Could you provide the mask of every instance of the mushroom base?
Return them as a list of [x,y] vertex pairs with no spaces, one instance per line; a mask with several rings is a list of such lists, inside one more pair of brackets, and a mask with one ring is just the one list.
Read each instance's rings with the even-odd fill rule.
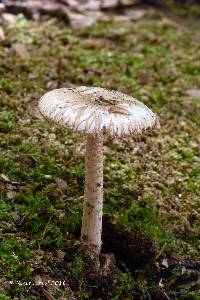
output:
[[103,208],[103,133],[94,136],[92,135],[88,135],[86,146],[85,165],[85,180],[84,201],[81,236],[81,240],[83,244],[88,246],[93,249],[96,254],[99,254],[101,249],[102,220]]

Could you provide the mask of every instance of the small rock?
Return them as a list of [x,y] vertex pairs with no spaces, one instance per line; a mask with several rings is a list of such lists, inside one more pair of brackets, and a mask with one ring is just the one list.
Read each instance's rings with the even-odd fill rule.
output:
[[101,4],[101,2],[96,0],[90,0],[85,3],[86,4],[81,5],[82,12],[83,11],[88,11],[86,10],[95,11],[100,10]]
[[135,5],[133,4],[137,4],[140,2],[137,0],[120,0],[121,5],[126,6]]
[[7,198],[11,200],[12,199],[16,196],[16,192],[14,191],[8,191],[6,195],[7,197]]
[[42,279],[43,278],[39,275],[36,275],[34,278],[35,285],[42,285],[43,284]]
[[48,179],[52,179],[52,176],[47,174],[43,176],[45,177],[43,178]]
[[16,206],[13,212],[12,210],[12,215],[14,220],[17,221],[21,220],[20,219],[20,216],[19,211],[17,207]]
[[1,16],[1,18],[3,21],[4,22],[7,24],[12,24],[16,23],[16,21],[17,17],[15,15],[8,13],[3,13]]
[[101,4],[101,6],[103,9],[107,9],[117,7],[119,3],[119,1],[117,0],[103,0]]
[[142,19],[146,14],[146,10],[138,9],[130,9],[132,10],[128,9],[130,10],[126,10],[126,14],[129,18],[129,20],[134,21],[136,21]]
[[5,40],[5,36],[4,32],[2,28],[0,28],[0,41],[1,41]]
[[114,21],[117,22],[129,22],[130,20],[128,16],[124,15],[114,15],[113,18]]
[[195,98],[200,98],[200,89],[190,89],[192,90],[187,90],[186,93],[188,96]]
[[52,81],[48,81],[46,86],[48,87],[46,88],[53,89],[54,89],[58,87],[58,83],[55,81],[50,80]]
[[53,141],[54,140],[56,139],[56,135],[54,133],[50,133],[49,136],[49,140]]
[[65,189],[66,191],[68,187],[67,182],[62,179],[58,179],[60,178],[56,179],[56,182],[59,188],[64,191]]
[[77,14],[71,13],[69,15],[70,20],[70,24],[73,28],[84,27],[90,26],[96,22],[96,18],[91,16],[85,16],[81,14]]
[[5,9],[5,4],[4,3],[0,3],[0,12],[4,11]]

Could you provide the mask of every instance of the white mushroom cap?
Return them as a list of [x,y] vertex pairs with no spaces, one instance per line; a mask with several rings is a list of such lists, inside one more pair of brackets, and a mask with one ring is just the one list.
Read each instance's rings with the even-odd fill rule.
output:
[[39,101],[39,109],[41,113],[46,119],[64,127],[75,129],[86,133],[95,134],[102,131],[108,133],[113,136],[119,136],[136,134],[140,134],[147,130],[154,128],[159,124],[157,116],[145,105],[134,98],[123,93],[98,87],[90,87],[80,86],[82,87],[70,88],[62,88],[53,90],[45,94]]

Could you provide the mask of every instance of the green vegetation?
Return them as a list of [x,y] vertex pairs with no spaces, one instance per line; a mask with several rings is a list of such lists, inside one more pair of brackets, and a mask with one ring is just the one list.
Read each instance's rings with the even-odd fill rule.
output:
[[[75,85],[94,85],[120,90],[140,99],[160,116],[161,128],[156,132],[140,138],[111,139],[105,136],[105,212],[111,215],[116,222],[129,229],[138,228],[144,231],[156,243],[158,253],[163,248],[163,255],[169,255],[174,251],[190,259],[199,259],[200,189],[200,163],[199,159],[200,129],[200,98],[188,96],[187,91],[200,86],[200,51],[199,34],[196,29],[175,26],[161,17],[153,16],[134,23],[99,23],[89,28],[71,29],[60,21],[53,19],[40,22],[28,21],[20,16],[16,24],[4,27],[6,38],[2,43],[0,50],[0,101],[1,105],[0,120],[0,171],[12,181],[21,182],[16,186],[0,182],[2,241],[1,251],[3,272],[3,280],[33,280],[36,273],[47,273],[54,278],[58,273],[55,256],[57,250],[65,251],[65,245],[73,239],[73,233],[80,227],[82,210],[84,175],[84,136],[68,130],[59,129],[38,118],[35,112],[38,98],[50,89]],[[72,263],[70,276],[79,281],[79,290],[75,294],[82,299],[87,299],[84,280],[82,273],[84,267],[81,258],[77,257]],[[8,296],[19,296],[23,290],[28,299],[41,299],[33,288],[29,292],[26,286],[11,285],[4,289],[0,299],[12,299]],[[119,281],[118,294],[123,293],[135,280],[125,271]],[[30,55],[29,59],[23,59],[13,48],[13,43],[23,43]],[[66,183],[67,187],[63,188],[60,178]],[[148,278],[142,283],[148,286]],[[133,283],[140,288],[141,283]]]

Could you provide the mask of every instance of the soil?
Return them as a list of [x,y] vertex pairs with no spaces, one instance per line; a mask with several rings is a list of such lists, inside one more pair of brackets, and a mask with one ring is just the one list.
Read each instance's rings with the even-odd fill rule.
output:
[[[172,290],[167,293],[160,288],[150,288],[148,291],[149,299],[161,300],[170,299],[177,299],[178,296],[184,296],[184,290],[179,290],[180,287],[188,284],[192,286],[194,290],[198,289],[199,274],[200,266],[198,262],[186,261],[180,261],[176,258],[166,258],[168,266],[164,266],[164,262],[156,261],[156,245],[142,232],[138,230],[127,230],[123,229],[118,225],[114,224],[109,216],[104,216],[103,221],[103,236],[102,253],[98,261],[91,253],[90,249],[83,249],[79,241],[74,245],[69,247],[66,252],[65,262],[68,264],[74,260],[79,255],[83,258],[84,264],[84,280],[87,292],[91,300],[99,299],[106,300],[113,299],[121,276],[123,272],[129,270],[137,281],[141,279],[147,274],[152,278],[152,282],[157,283],[169,280],[171,281],[170,285]],[[142,291],[136,287],[124,291],[118,299],[124,300],[129,298],[131,294],[132,299],[146,299]],[[70,282],[70,271],[68,275],[70,286],[73,291],[77,290],[80,283],[72,278]],[[179,276],[172,280],[174,272],[180,272]],[[195,299],[188,295],[185,299]],[[79,231],[74,233],[78,239]]]
[[112,223],[108,217],[104,217],[103,224],[103,235],[102,240],[103,238],[102,253],[114,253],[116,260],[120,265],[120,262],[124,263],[133,273],[137,269],[143,269],[147,267],[153,260],[155,256],[156,250],[155,245],[150,238],[146,236],[142,231],[136,230],[129,231],[121,228],[117,225]]

